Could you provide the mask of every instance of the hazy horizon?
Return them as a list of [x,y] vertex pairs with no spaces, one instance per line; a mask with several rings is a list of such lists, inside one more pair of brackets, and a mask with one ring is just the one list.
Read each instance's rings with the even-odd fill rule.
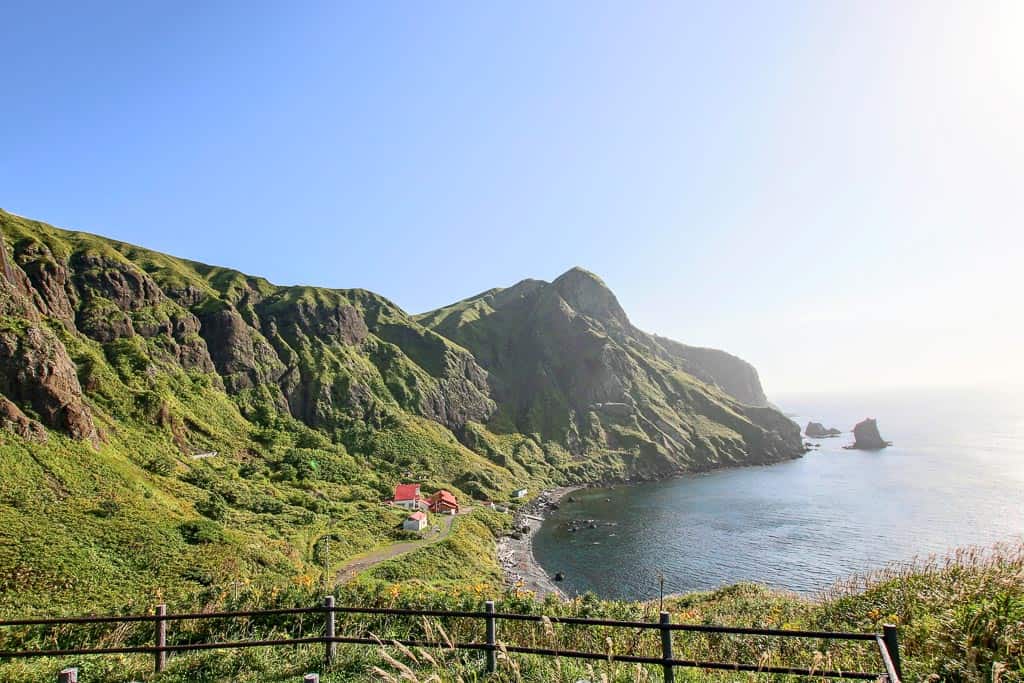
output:
[[268,278],[275,283],[368,288],[416,313],[526,278],[551,279],[579,265],[603,277],[638,328],[690,344],[720,348],[754,363],[770,397],[796,393],[971,385],[1024,386],[1024,319],[1019,302],[1024,184],[1024,3],[785,3],[601,5],[591,3],[366,7],[313,2],[290,8],[224,2],[203,7],[9,5],[0,12],[10,33],[0,129],[0,206],[21,215]]

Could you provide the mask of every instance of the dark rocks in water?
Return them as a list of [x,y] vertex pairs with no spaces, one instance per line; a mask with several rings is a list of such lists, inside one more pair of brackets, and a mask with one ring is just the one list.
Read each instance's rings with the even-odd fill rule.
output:
[[569,496],[567,500],[567,501],[571,503],[575,503],[576,502],[576,498],[573,496]]
[[841,433],[840,429],[832,428],[826,428],[822,423],[816,422],[808,422],[805,432],[806,436],[813,438],[826,438],[839,436]]
[[554,581],[559,582],[560,582],[564,581],[565,577],[565,576],[563,572],[558,572],[553,576]]
[[871,418],[867,418],[855,426],[853,430],[855,441],[848,449],[869,450],[876,450],[884,448],[891,445],[891,442],[883,440],[879,432],[876,419]]

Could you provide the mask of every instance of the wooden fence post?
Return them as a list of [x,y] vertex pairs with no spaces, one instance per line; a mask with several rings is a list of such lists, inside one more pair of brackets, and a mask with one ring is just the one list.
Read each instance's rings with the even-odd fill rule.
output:
[[57,677],[58,683],[78,683],[78,668],[65,668],[59,672]]
[[[158,649],[154,655],[154,668],[157,673],[163,672],[166,666],[167,653],[163,649],[166,645],[167,623],[164,619],[159,619],[154,622],[155,626],[155,644]],[[161,604],[156,606],[155,613],[158,617],[162,617],[166,615],[166,604]]]
[[490,600],[485,602],[485,610],[489,616],[486,617],[486,632],[487,658],[486,671],[489,673],[495,673],[497,663],[496,656],[496,620],[493,615],[495,612],[495,605],[494,601]]
[[891,659],[896,674],[902,680],[903,675],[901,667],[901,662],[899,648],[898,630],[895,625],[887,624],[883,624],[883,639]]
[[325,616],[325,663],[327,667],[331,666],[336,654],[337,644],[332,640],[335,636],[335,614],[334,610],[335,604],[335,597],[330,595],[324,598]]
[[667,626],[671,623],[670,614],[665,611],[661,611],[659,620],[662,645],[662,658],[667,661],[663,666],[663,676],[665,683],[674,683],[674,667],[668,661],[673,659],[672,642],[672,631]]

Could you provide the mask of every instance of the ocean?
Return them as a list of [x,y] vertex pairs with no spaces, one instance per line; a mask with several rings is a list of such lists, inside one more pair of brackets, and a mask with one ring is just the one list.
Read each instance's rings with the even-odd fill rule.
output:
[[[777,465],[723,470],[648,484],[581,491],[549,516],[533,540],[535,556],[548,573],[564,572],[563,588],[570,594],[591,591],[606,598],[641,599],[657,596],[662,575],[666,593],[710,589],[743,580],[809,595],[853,574],[966,545],[983,545],[1024,539],[1024,394],[1012,390],[937,389],[860,395],[800,395],[774,397],[774,402],[804,428],[809,419],[845,431],[839,438],[809,440],[822,446],[799,459]],[[894,445],[877,452],[843,450],[852,440],[851,427],[865,417],[876,417],[882,436]],[[569,521],[593,518],[599,526],[569,532]]]

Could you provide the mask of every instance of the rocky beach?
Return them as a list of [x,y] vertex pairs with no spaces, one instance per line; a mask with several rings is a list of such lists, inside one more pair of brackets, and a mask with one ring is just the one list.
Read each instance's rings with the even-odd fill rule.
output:
[[540,527],[547,512],[556,507],[565,496],[584,487],[570,486],[543,490],[538,496],[515,512],[513,533],[500,539],[497,548],[498,561],[504,571],[506,584],[510,587],[533,591],[540,599],[552,594],[565,599],[565,594],[537,561],[533,553],[532,542],[533,536]]

